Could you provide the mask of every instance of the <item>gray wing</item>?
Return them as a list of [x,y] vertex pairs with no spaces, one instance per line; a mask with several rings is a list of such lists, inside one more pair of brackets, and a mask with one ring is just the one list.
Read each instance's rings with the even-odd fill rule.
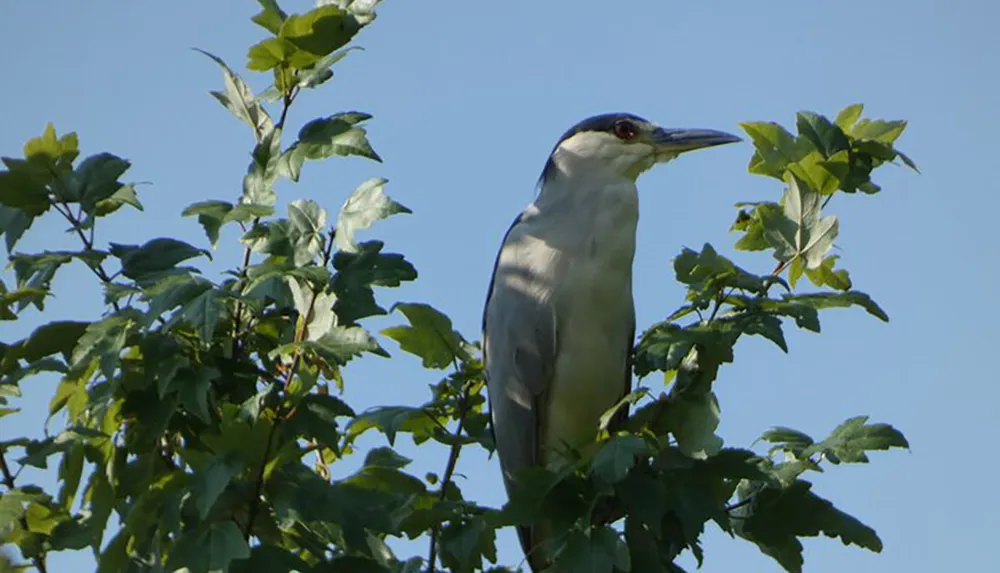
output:
[[[487,382],[491,426],[507,489],[510,494],[512,476],[522,468],[537,465],[541,421],[540,417],[555,362],[556,342],[556,319],[553,307],[539,295],[537,290],[521,288],[517,285],[537,284],[538,277],[531,276],[530,266],[517,264],[520,245],[518,227],[522,220],[519,216],[508,231],[496,259],[483,316],[484,363]],[[530,532],[525,528],[518,528],[522,546],[527,553],[532,547]]]

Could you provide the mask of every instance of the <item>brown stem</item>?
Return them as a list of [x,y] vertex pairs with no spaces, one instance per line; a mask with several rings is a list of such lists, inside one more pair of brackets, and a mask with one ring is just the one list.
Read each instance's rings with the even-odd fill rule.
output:
[[[85,252],[94,251],[93,226],[91,228],[91,233],[90,238],[83,232],[81,219],[74,215],[68,203],[62,202],[60,203],[53,203],[53,207],[69,222],[83,244]],[[103,267],[103,263],[91,263],[84,261],[94,274],[106,285],[112,284],[112,277],[107,273]],[[112,306],[116,312],[122,310],[117,301],[112,301]]]
[[[249,542],[252,532],[252,526],[260,510],[260,500],[264,483],[264,475],[269,453],[277,430],[284,416],[277,415],[269,432],[266,445],[255,480],[254,495],[250,502],[250,506],[248,510],[248,519],[244,533],[245,540]],[[301,342],[305,337],[307,330],[305,322],[313,311],[318,292],[314,291],[313,296],[306,314],[302,319],[303,324],[295,331],[294,342]],[[286,390],[290,385],[302,360],[300,352],[296,352],[290,365],[285,374],[283,386]],[[332,254],[335,230],[331,228],[328,240],[323,252],[322,259],[324,267],[329,264]]]
[[[458,405],[459,409],[458,424],[453,435],[456,439],[450,449],[449,456],[442,479],[438,501],[443,502],[446,496],[448,487],[453,477],[462,446],[458,439],[462,433],[465,420],[469,410],[468,404],[470,396],[469,386],[466,384]],[[432,528],[430,539],[428,559],[429,573],[435,573],[437,553],[437,542],[440,532],[440,524],[435,524]]]

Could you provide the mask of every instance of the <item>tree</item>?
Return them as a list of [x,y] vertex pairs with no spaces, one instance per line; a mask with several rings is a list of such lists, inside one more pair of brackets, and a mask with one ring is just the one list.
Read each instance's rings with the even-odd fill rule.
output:
[[[689,291],[679,310],[644,331],[635,349],[635,375],[663,374],[666,391],[656,381],[639,387],[617,406],[632,408],[627,430],[602,434],[600,447],[560,474],[539,470],[521,475],[522,491],[504,508],[490,508],[465,498],[453,478],[464,448],[491,448],[478,343],[455,330],[445,314],[422,303],[398,303],[390,308],[408,322],[380,333],[443,374],[426,403],[356,411],[340,397],[343,365],[369,354],[390,355],[364,326],[367,318],[390,312],[377,301],[374,289],[417,279],[415,267],[377,240],[357,241],[355,232],[409,210],[385,195],[386,180],[367,180],[350,193],[334,217],[313,201],[292,201],[283,217],[275,212],[277,179],[299,180],[306,163],[346,155],[381,160],[366,136],[366,113],[352,111],[316,118],[285,139],[287,113],[302,91],[322,88],[355,36],[374,21],[374,2],[339,0],[302,14],[286,14],[273,0],[260,0],[261,11],[252,19],[268,36],[248,49],[247,69],[268,74],[273,85],[259,95],[221,59],[206,53],[223,71],[223,89],[211,94],[251,129],[253,147],[241,198],[199,202],[183,211],[202,225],[209,246],[217,248],[224,225],[241,227],[242,265],[222,277],[208,277],[191,264],[213,251],[166,236],[135,245],[106,242],[97,233],[98,222],[124,208],[142,209],[137,187],[126,180],[130,162],[107,152],[82,158],[76,134],[60,134],[51,125],[0,172],[0,223],[14,277],[0,284],[0,320],[44,311],[53,278],[65,263],[85,264],[104,288],[105,314],[91,322],[52,319],[24,339],[0,342],[0,416],[14,415],[19,383],[45,372],[61,376],[48,413],[66,421],[61,431],[39,440],[19,438],[0,443],[0,537],[42,572],[49,552],[92,547],[103,571],[175,570],[208,571],[475,571],[496,563],[495,530],[546,516],[555,526],[557,564],[566,570],[676,571],[675,556],[687,550],[701,560],[700,536],[708,522],[753,543],[791,572],[803,568],[801,537],[823,534],[877,552],[882,544],[874,530],[817,495],[805,476],[826,464],[867,463],[867,452],[909,445],[900,432],[888,425],[851,417],[819,442],[799,431],[777,426],[761,437],[773,446],[765,452],[724,446],[716,431],[721,413],[712,386],[742,335],[760,335],[787,351],[783,327],[790,323],[818,333],[820,309],[857,306],[883,321],[889,318],[868,295],[856,290],[831,249],[839,231],[837,217],[823,212],[835,196],[879,193],[872,171],[895,159],[916,168],[895,146],[906,122],[863,119],[861,105],[848,106],[831,121],[816,113],[799,112],[794,134],[775,123],[743,123],[756,149],[748,170],[775,179],[783,189],[781,200],[740,204],[734,225],[740,250],[769,252],[778,263],[771,272],[750,273],[707,245],[697,251],[685,248],[674,260],[676,277]],[[76,250],[27,254],[16,250],[19,241],[40,217],[62,217],[80,242]],[[449,451],[442,474],[414,477],[393,445],[401,432],[428,448],[438,443]],[[45,467],[58,463],[59,488],[49,492],[17,481],[19,466]],[[427,538],[427,553],[410,557],[395,554],[388,544],[393,538]],[[332,479],[331,468],[349,456],[363,456],[362,468],[343,479]],[[384,433],[387,445],[359,452],[357,438],[371,431]],[[593,521],[606,506],[617,519]]]

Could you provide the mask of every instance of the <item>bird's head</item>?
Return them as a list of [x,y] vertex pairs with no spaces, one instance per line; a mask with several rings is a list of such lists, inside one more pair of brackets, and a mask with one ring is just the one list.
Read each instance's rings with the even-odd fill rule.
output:
[[636,180],[638,176],[658,163],[668,162],[686,151],[742,141],[739,137],[725,132],[707,129],[678,129],[664,128],[635,115],[623,113],[610,113],[591,117],[575,125],[562,136],[551,153],[542,175],[542,182],[559,172],[576,174],[588,177],[603,176]]

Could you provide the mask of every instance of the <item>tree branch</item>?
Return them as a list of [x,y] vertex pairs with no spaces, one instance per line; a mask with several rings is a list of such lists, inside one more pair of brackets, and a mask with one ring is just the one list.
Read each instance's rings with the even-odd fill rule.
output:
[[[4,484],[8,488],[8,493],[16,489],[15,478],[11,473],[5,459],[3,450],[0,450],[0,471]],[[32,563],[39,573],[47,573],[47,568],[45,560],[45,553],[39,555],[31,558]],[[25,532],[29,531],[29,526],[26,517],[22,514],[19,518],[19,523],[21,527]]]
[[[465,381],[458,407],[458,424],[453,434],[456,439],[450,449],[448,460],[442,478],[439,496],[439,502],[444,502],[448,487],[453,477],[462,446],[457,438],[460,438],[464,428],[464,423],[469,410],[470,389],[469,383]],[[437,543],[440,532],[440,522],[432,527],[429,546],[428,561],[429,573],[435,573],[437,553]]]
[[[85,252],[90,252],[94,251],[93,223],[91,228],[91,232],[89,237],[83,232],[81,220],[73,214],[69,204],[65,202],[53,202],[52,204],[56,211],[60,213],[71,225],[83,244]],[[91,264],[90,262],[84,261],[88,268],[101,280],[104,285],[112,284],[112,278],[105,270],[102,263]],[[120,311],[121,308],[117,301],[112,301],[111,304],[115,311]]]
[[[240,334],[242,329],[242,314],[244,306],[242,300],[237,300],[234,311],[233,340],[231,350],[232,356],[236,356],[239,349]],[[278,123],[275,124],[274,129],[276,131],[283,129],[289,109],[299,92],[297,86],[283,96],[283,106]],[[240,281],[245,280],[250,264],[252,252],[252,248],[249,244],[244,247],[243,259],[238,270],[238,276]],[[249,228],[253,229],[260,223],[260,217],[255,217],[252,222]]]

